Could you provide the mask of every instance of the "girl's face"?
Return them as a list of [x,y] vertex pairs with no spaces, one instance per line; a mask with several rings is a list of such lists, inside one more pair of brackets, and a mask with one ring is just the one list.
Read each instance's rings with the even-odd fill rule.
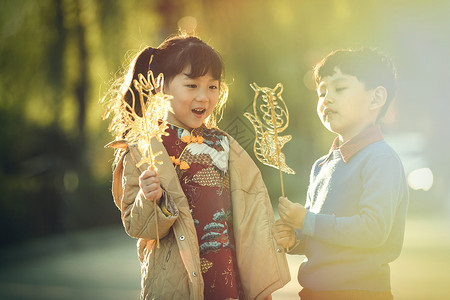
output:
[[164,89],[164,93],[173,96],[171,100],[171,110],[168,114],[167,121],[172,124],[181,127],[190,131],[201,126],[205,120],[212,112],[218,102],[219,96],[219,80],[213,78],[210,71],[206,75],[195,78],[191,78],[186,75],[190,73],[190,65],[173,78]]

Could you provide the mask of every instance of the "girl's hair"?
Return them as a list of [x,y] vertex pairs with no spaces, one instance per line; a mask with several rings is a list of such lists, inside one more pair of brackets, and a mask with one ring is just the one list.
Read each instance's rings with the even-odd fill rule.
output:
[[[102,100],[104,102],[108,102],[105,118],[111,113],[114,115],[111,124],[116,123],[122,119],[120,114],[128,113],[124,106],[123,100],[133,107],[133,94],[135,99],[139,99],[139,93],[135,88],[133,82],[138,79],[140,73],[147,79],[147,73],[151,70],[155,78],[162,73],[164,77],[165,84],[168,84],[175,76],[183,71],[186,67],[190,66],[190,73],[186,75],[192,78],[200,77],[210,72],[213,78],[219,81],[220,87],[219,100],[212,114],[206,119],[205,124],[208,128],[216,127],[222,116],[222,112],[228,96],[228,88],[224,81],[224,64],[218,52],[197,37],[191,36],[174,36],[166,40],[156,48],[148,47],[140,51],[134,58],[131,63],[125,76],[115,82],[110,90]],[[134,105],[135,111],[138,115],[142,115],[140,101],[135,101]],[[126,139],[126,136],[116,136],[117,139]],[[110,130],[114,132],[113,126],[110,126]]]
[[378,114],[378,119],[382,118],[385,114],[396,93],[396,71],[390,59],[385,55],[373,49],[367,48],[362,48],[358,50],[346,49],[336,50],[330,53],[317,64],[314,68],[314,74],[316,85],[319,85],[323,78],[327,76],[331,76],[335,73],[337,68],[343,73],[357,77],[360,81],[364,83],[367,89],[372,89],[382,85],[387,91],[387,97],[386,102]]

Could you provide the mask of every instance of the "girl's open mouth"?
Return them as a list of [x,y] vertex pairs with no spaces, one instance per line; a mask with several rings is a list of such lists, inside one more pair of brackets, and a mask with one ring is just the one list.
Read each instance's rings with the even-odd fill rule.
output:
[[192,111],[194,114],[195,115],[199,117],[201,117],[206,111],[206,109],[202,108],[195,108],[197,109],[192,109]]

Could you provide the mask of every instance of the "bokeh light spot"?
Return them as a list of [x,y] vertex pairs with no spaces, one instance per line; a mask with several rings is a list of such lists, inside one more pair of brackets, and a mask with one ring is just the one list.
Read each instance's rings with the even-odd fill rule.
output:
[[413,190],[417,190],[421,189],[425,191],[427,191],[432,187],[433,183],[433,175],[432,171],[428,168],[421,168],[411,171],[408,175],[408,179],[407,177],[408,184]]

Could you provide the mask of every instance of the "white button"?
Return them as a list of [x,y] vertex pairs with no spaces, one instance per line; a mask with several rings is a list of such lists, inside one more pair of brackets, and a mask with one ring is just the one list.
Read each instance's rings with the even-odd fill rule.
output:
[[277,253],[281,253],[283,251],[279,248],[275,251],[277,251]]
[[198,273],[194,272],[191,274],[195,277],[198,275],[196,274]]
[[185,238],[183,235],[179,237],[179,238],[182,242]]

